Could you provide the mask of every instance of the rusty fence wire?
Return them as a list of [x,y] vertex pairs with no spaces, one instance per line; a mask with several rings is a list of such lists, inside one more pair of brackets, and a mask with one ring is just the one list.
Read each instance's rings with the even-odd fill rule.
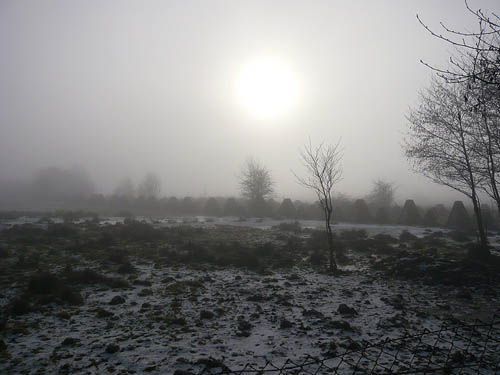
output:
[[288,359],[279,365],[269,361],[259,365],[249,363],[238,369],[229,369],[222,361],[211,358],[205,361],[200,375],[231,374],[259,375],[270,374],[280,375],[323,374],[500,374],[500,316],[495,316],[491,322],[487,323],[480,321],[469,324],[463,323],[452,325],[445,325],[435,331],[423,330],[415,334],[404,334],[401,338],[389,339],[367,345],[358,350],[348,351],[330,357],[322,358],[307,356],[299,360]]

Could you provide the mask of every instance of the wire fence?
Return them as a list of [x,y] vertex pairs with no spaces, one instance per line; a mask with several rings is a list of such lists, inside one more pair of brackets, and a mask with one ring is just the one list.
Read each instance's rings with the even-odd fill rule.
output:
[[239,369],[231,369],[224,365],[222,361],[208,358],[203,364],[204,368],[199,374],[244,374],[256,375],[273,374],[277,375],[286,374],[300,375],[305,374],[441,374],[500,374],[500,316],[495,316],[493,320],[488,323],[477,321],[471,324],[463,323],[451,326],[445,325],[435,331],[423,330],[415,334],[406,334],[400,338],[384,340],[373,344],[367,345],[360,349],[350,351],[324,358],[308,356],[299,360],[288,359],[284,363],[277,365],[268,361],[259,366],[254,364],[247,364]]

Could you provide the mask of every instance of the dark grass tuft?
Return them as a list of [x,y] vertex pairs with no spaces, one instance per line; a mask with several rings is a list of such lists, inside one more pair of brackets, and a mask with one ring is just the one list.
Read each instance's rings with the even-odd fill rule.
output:
[[102,275],[91,269],[87,269],[80,270],[72,270],[65,274],[66,279],[71,283],[80,284],[99,284],[108,286],[112,288],[126,288],[130,286],[129,283],[122,279],[117,278],[113,278]]

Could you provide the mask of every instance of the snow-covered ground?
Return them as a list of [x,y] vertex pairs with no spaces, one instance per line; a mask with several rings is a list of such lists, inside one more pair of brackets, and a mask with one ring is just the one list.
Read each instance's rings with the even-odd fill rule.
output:
[[[0,366],[8,373],[36,373],[40,371],[54,373],[68,367],[71,373],[114,373],[150,370],[155,373],[173,373],[175,369],[198,371],[203,367],[195,364],[199,359],[212,357],[222,360],[226,366],[235,369],[249,362],[260,366],[268,359],[279,365],[288,358],[299,359],[307,355],[328,356],[333,341],[339,351],[387,338],[401,337],[404,332],[416,332],[425,328],[435,331],[443,322],[443,316],[454,314],[456,318],[488,313],[487,309],[497,309],[500,301],[481,294],[474,294],[472,300],[463,300],[455,288],[446,288],[382,279],[356,273],[338,278],[297,269],[264,276],[241,270],[227,269],[156,268],[150,263],[140,266],[140,279],[147,282],[127,290],[86,289],[85,305],[80,308],[62,308],[58,306],[48,306],[46,312],[27,315],[9,324],[19,325],[19,332],[5,337],[12,360]],[[338,310],[342,303],[354,309],[353,314],[341,314]],[[114,296],[123,296],[124,302],[118,305],[109,305]],[[106,353],[109,344],[119,345],[116,353]]]
[[[203,359],[216,358],[231,369],[237,369],[248,363],[258,366],[269,360],[278,365],[289,359],[299,361],[307,356],[326,357],[388,338],[398,338],[405,334],[437,329],[451,319],[467,319],[491,317],[500,310],[500,297],[493,285],[491,289],[424,284],[418,280],[406,281],[386,277],[369,268],[369,256],[354,256],[355,271],[335,277],[306,268],[279,269],[258,273],[239,268],[206,265],[191,267],[170,265],[136,257],[130,259],[139,272],[129,279],[131,287],[115,289],[97,285],[87,285],[81,290],[85,301],[83,306],[48,304],[38,311],[10,318],[1,336],[8,348],[0,357],[0,373],[12,374],[59,373],[146,373],[171,374],[177,370],[195,374],[203,370]],[[187,224],[209,228],[216,225],[235,225],[266,229],[278,225],[280,221],[251,219],[241,222],[234,218],[197,218],[153,220],[155,226]],[[430,229],[412,227],[338,224],[335,229],[365,229],[369,235],[384,233],[397,237],[404,229],[420,237],[428,233]],[[21,293],[25,285],[15,280],[10,289],[0,292],[0,307],[5,307],[14,295]],[[309,228],[323,227],[320,221],[300,221],[301,226]],[[100,224],[105,225],[119,222],[123,218],[105,218]],[[104,270],[99,263],[89,263],[95,270]],[[121,276],[106,269],[106,275]]]
[[[230,216],[220,217],[198,216],[173,216],[162,218],[153,218],[138,216],[135,220],[152,224],[157,227],[169,227],[183,225],[188,225],[197,227],[208,228],[218,225],[229,225],[233,226],[265,229],[269,229],[284,223],[298,223],[302,228],[317,229],[324,229],[324,221],[318,220],[289,220],[266,218],[242,218]],[[447,231],[446,229],[395,225],[362,224],[346,223],[336,223],[332,223],[334,228],[339,230],[354,229],[365,229],[369,235],[384,233],[398,236],[402,230],[407,230],[420,237],[430,230],[438,230]],[[41,219],[36,217],[23,216],[15,219],[0,219],[0,229],[8,228],[14,225],[31,224],[37,224],[43,227],[50,223],[63,223],[63,219],[58,217],[53,217],[45,219]],[[118,217],[110,216],[98,218],[100,225],[111,225],[124,222],[125,217]],[[81,218],[73,221],[76,225],[94,219],[93,218]]]

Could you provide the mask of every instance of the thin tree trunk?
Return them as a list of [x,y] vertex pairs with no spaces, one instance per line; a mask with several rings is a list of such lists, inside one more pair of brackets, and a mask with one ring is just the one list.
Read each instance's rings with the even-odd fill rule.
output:
[[473,172],[473,168],[469,156],[469,152],[467,148],[461,121],[462,121],[461,115],[459,113],[461,147],[462,147],[463,153],[465,160],[467,171],[469,177],[471,192],[471,198],[473,205],[476,220],[480,243],[479,256],[485,255],[489,254],[487,237],[484,228],[479,200],[477,195],[476,186],[476,180]]
[[479,253],[476,255],[480,256],[489,255],[490,253],[488,249],[488,242],[486,234],[484,227],[482,216],[480,205],[474,188],[471,190],[473,191],[472,198],[473,206],[477,224],[480,243],[480,249],[478,249]]
[[487,134],[488,146],[487,150],[488,158],[488,172],[493,199],[496,201],[497,208],[500,213],[500,196],[497,185],[496,178],[496,168],[492,143],[492,136],[490,128],[487,122],[486,114],[483,113],[484,121],[484,126]]
[[325,208],[325,223],[328,243],[329,249],[329,268],[332,273],[337,271],[337,265],[335,259],[334,252],[334,248],[333,235],[330,223],[331,217],[331,210],[327,208]]

